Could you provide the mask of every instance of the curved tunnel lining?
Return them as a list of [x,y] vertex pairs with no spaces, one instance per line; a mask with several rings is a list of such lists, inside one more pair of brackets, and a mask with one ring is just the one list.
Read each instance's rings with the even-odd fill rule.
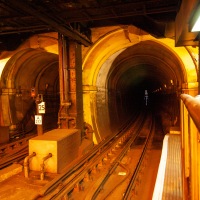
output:
[[[47,92],[47,83],[48,85],[48,92],[53,93],[57,93],[59,96],[59,84],[55,82],[59,82],[58,67],[58,55],[39,50],[31,49],[27,49],[19,52],[12,57],[8,62],[3,71],[1,79],[1,84],[4,89],[2,101],[6,109],[2,109],[3,124],[9,126],[15,126],[14,124],[18,123],[19,120],[24,118],[24,116],[31,106],[34,100],[31,96],[31,88],[34,87],[36,88],[36,92],[45,93],[45,89]],[[6,115],[8,111],[11,114]],[[53,87],[57,84],[57,88]]]
[[[100,127],[110,126],[111,121],[115,121],[122,122],[121,118],[118,113],[112,111],[112,109],[118,109],[118,103],[117,94],[120,90],[123,91],[127,89],[127,86],[129,86],[129,90],[132,86],[130,86],[133,82],[127,80],[127,75],[124,75],[127,71],[132,70],[137,66],[138,70],[136,71],[140,72],[142,71],[139,66],[143,66],[143,70],[147,69],[147,73],[145,76],[141,75],[144,79],[149,80],[146,82],[151,83],[151,81],[157,82],[158,87],[153,88],[155,91],[159,89],[162,90],[169,88],[172,93],[179,88],[184,79],[184,72],[181,71],[182,67],[178,60],[176,56],[173,52],[170,52],[170,55],[174,55],[166,59],[161,58],[157,56],[157,51],[155,51],[155,55],[153,57],[152,51],[150,55],[148,54],[149,48],[147,52],[145,50],[143,55],[133,54],[134,55],[127,54],[127,58],[125,55],[123,61],[118,59],[120,56],[126,52],[126,49],[123,49],[107,59],[99,71],[96,84],[97,88],[97,98],[96,102],[97,106],[97,115],[99,119],[96,120],[97,126]],[[101,133],[105,132],[106,128],[98,128]],[[162,51],[165,51],[165,47],[160,45],[160,46],[156,42],[156,46],[163,47]],[[172,64],[172,59],[176,64],[179,63],[179,66]],[[166,49],[167,54],[169,54],[169,49]],[[136,84],[135,87],[139,87],[141,86]],[[113,95],[110,100],[109,95]],[[142,59],[146,57],[149,59]],[[178,70],[180,73],[176,74]],[[112,117],[116,115],[119,117]],[[107,135],[104,133],[103,137]],[[117,58],[119,62],[116,62]],[[126,73],[129,75],[131,73]],[[137,78],[135,76],[133,79]],[[176,70],[173,68],[176,67]],[[148,68],[152,68],[149,70]],[[113,104],[117,106],[113,106]],[[117,127],[113,129],[117,129]],[[160,51],[160,49],[157,50]]]

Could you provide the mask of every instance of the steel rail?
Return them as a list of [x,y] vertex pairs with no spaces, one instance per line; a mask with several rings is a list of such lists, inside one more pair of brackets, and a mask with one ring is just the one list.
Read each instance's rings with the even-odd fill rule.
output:
[[[74,185],[78,182],[79,182],[84,179],[85,175],[86,174],[91,172],[99,163],[101,161],[109,154],[110,150],[114,148],[120,139],[121,138],[117,138],[116,141],[116,142],[109,143],[104,150],[99,153],[93,158],[90,161],[90,162],[85,165],[84,165],[82,170],[80,170],[80,174],[79,172],[78,174],[76,170],[76,175],[71,181],[67,180],[65,181],[66,183],[65,187],[63,188],[62,189],[56,197],[56,198],[60,198],[61,197],[65,194],[70,192],[74,187]],[[55,198],[50,198],[48,197],[44,199],[53,199]]]
[[138,174],[139,172],[147,152],[149,145],[151,145],[152,140],[154,131],[154,123],[152,123],[152,125],[148,135],[148,137],[145,143],[144,148],[142,152],[141,156],[134,172],[129,182],[128,186],[125,191],[122,199],[125,200],[130,199],[131,192],[136,185],[136,180],[138,176]]
[[6,144],[0,146],[0,169],[1,169],[12,164],[16,162],[18,162],[22,160],[28,155],[28,140],[32,138],[35,135],[31,135],[31,136],[20,139],[10,143]]
[[[91,200],[89,199],[95,200],[105,184],[117,167],[122,159],[125,155],[130,147],[137,138],[138,137],[139,137],[144,125],[143,123],[141,127],[139,127],[138,132],[134,137],[130,138],[130,139],[126,145],[125,143],[125,146],[119,155],[116,159],[112,167],[110,168],[101,184],[100,184],[98,188],[92,196],[91,198],[91,196],[86,198],[86,200]],[[148,121],[144,122],[147,123],[147,122]]]
[[20,152],[16,155],[11,158],[8,158],[10,159],[0,164],[0,169],[2,169],[14,163],[17,163],[21,161],[28,155],[28,151],[22,151],[24,152]]
[[[45,185],[39,192],[38,197],[41,196],[43,197],[49,193],[57,187],[66,179],[71,175],[73,174],[79,169],[91,160],[96,154],[101,152],[104,150],[105,146],[112,142],[115,138],[120,138],[123,133],[127,128],[128,125],[129,127],[131,123],[134,123],[130,120],[125,124],[124,125],[118,133],[114,135],[109,137],[96,146],[89,152],[83,156],[79,159],[76,160],[69,165],[67,169],[63,171],[63,172],[50,182]],[[138,123],[142,120],[140,119],[144,116],[139,116],[136,121],[136,123]]]
[[[98,161],[101,160],[106,157],[105,156],[110,150],[111,149],[116,146],[116,142],[117,144],[120,139],[121,138],[119,138],[113,145],[113,143],[108,145],[106,149],[102,152],[101,153],[101,154],[96,156],[94,160],[93,159],[79,175],[78,173],[76,178],[75,176],[75,180],[74,180],[67,185],[66,189],[63,189],[61,193],[57,196],[53,198],[51,198],[50,199],[58,199],[64,196],[64,194],[65,194],[71,191],[74,187],[75,183],[80,182],[82,180],[83,180],[85,174],[93,169],[93,167],[98,166],[96,165],[100,162]],[[111,173],[111,170],[109,170],[109,173]],[[128,144],[130,141],[129,139]],[[47,199],[48,199],[50,198],[48,197]],[[115,163],[114,166],[116,165]]]
[[107,181],[110,177],[111,175],[119,164],[119,163],[127,152],[131,145],[133,143],[137,136],[134,137],[128,141],[128,142],[125,146],[122,151],[118,156],[114,162],[113,166],[111,166],[111,167],[108,171],[105,177],[100,185],[93,195],[88,197],[87,195],[87,198],[84,200],[95,200],[97,197],[100,191],[102,190],[103,186]]
[[[82,158],[75,161],[77,163],[72,163],[68,168],[68,169],[61,174],[56,178],[50,182],[46,184],[36,196],[35,199],[42,197],[44,198],[42,199],[48,199],[55,198],[54,196],[60,194],[54,194],[56,189],[58,193],[62,193],[63,189],[66,193],[66,190],[70,190],[73,184],[69,185],[72,181],[74,182],[84,178],[84,174],[88,172],[92,167],[92,165],[97,165],[98,162],[105,157],[105,154],[108,154],[109,150],[118,143],[118,142],[123,135],[124,131],[128,131],[127,126],[134,122],[129,121],[119,132],[119,133],[115,135],[110,137],[106,140],[102,142],[97,146],[92,149],[91,152],[89,152],[84,156]],[[136,124],[142,121],[141,118],[145,118],[140,116],[136,121],[135,125]],[[68,180],[70,176],[74,176],[74,174],[80,174],[75,176],[77,180],[73,179],[72,177],[70,181]],[[62,184],[67,184],[61,188],[59,192],[57,188]],[[96,159],[95,155],[97,155]]]
[[[77,170],[75,175],[72,175],[72,177],[70,180],[68,179],[62,182],[62,186],[54,192],[52,194],[48,195],[43,198],[44,200],[54,199],[59,199],[61,198],[72,191],[74,187],[74,185],[80,182],[84,179],[86,173],[91,172],[93,168],[97,166],[100,160],[103,160],[110,150],[111,149],[115,148],[116,144],[118,144],[120,140],[120,137],[114,138],[115,139],[114,143],[112,139],[112,143],[109,142],[106,147],[106,148],[101,151],[102,152],[97,152],[100,153],[93,158],[92,158],[89,163],[86,164],[88,165],[84,165],[84,169],[79,169],[79,172],[77,172]],[[139,132],[139,130],[136,130],[136,126],[140,128],[142,126],[144,118],[142,121],[140,117],[140,120],[131,127],[129,129],[125,128],[127,129],[125,134],[129,134],[129,136],[134,132],[132,131]],[[141,124],[138,125],[139,121]],[[122,135],[124,134],[123,132]],[[129,139],[128,137],[127,140]]]

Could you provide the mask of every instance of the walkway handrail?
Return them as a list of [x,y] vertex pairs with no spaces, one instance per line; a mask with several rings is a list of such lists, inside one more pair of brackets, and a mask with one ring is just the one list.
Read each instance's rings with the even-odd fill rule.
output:
[[199,95],[195,97],[193,97],[187,94],[181,94],[180,96],[188,111],[191,117],[199,132],[200,132],[200,114],[199,116],[200,110],[200,95]]

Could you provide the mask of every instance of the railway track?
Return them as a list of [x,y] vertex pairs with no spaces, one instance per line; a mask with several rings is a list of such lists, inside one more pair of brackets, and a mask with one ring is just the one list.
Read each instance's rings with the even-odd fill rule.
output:
[[[37,136],[37,134],[33,127],[32,127],[28,129],[30,130],[22,131],[16,131],[16,133],[12,135],[9,142],[5,144],[0,145],[0,169],[2,169],[14,163],[21,163],[23,160],[28,154],[28,143],[30,139],[36,136]],[[43,131],[45,132],[49,131],[48,130],[45,126],[46,129]],[[52,130],[51,128],[50,130]]]
[[[145,117],[144,121],[140,118],[133,124],[129,127],[124,128],[116,135],[108,139],[97,146],[91,152],[87,154],[75,163],[74,163],[65,171],[43,187],[34,198],[38,200],[41,199],[47,200],[52,199],[82,199],[86,200],[97,199],[113,199],[113,195],[119,186],[123,185],[123,190],[121,198],[128,199],[132,191],[136,189],[138,178],[146,158],[148,150],[148,146],[151,142],[153,134],[153,121],[151,116]],[[130,151],[138,142],[141,143],[138,155],[138,164],[134,167],[129,168],[124,163]],[[116,177],[120,178],[117,181]],[[130,179],[129,183],[126,182]],[[124,187],[124,182],[126,186]]]
[[0,146],[0,169],[1,169],[13,163],[17,162],[21,162],[28,154],[28,143],[29,139],[35,136],[35,134],[32,134],[32,135],[16,140],[6,144]]
[[[66,199],[73,200],[71,199],[89,200],[96,199],[94,200],[111,199],[131,199],[132,195],[137,192],[138,184],[140,181],[142,172],[148,156],[148,150],[152,140],[154,131],[154,123],[150,115],[141,116],[125,125],[119,132],[119,133],[110,137],[103,141],[86,154],[73,162],[60,174],[53,175],[54,178],[43,183],[39,180],[34,182],[35,178],[31,181],[31,177],[27,181],[37,185],[38,183],[43,185],[34,195],[33,199],[38,200],[42,199],[46,200],[53,199]],[[1,152],[0,153],[1,159],[0,166],[3,167],[20,160],[23,161],[24,157],[28,154],[28,141],[32,136],[28,137],[0,147]]]

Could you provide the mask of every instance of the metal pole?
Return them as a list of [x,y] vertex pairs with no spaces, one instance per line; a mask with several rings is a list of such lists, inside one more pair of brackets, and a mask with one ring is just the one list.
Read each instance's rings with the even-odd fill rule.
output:
[[59,128],[69,128],[68,121],[68,109],[70,104],[69,99],[69,76],[68,72],[69,56],[68,42],[66,38],[61,34],[59,34],[59,75],[60,81],[60,109],[58,115],[58,122]]
[[58,38],[59,54],[59,73],[60,89],[60,102],[61,106],[64,100],[64,86],[63,81],[64,83],[63,72],[63,48],[62,37],[64,37],[60,34],[58,34]]
[[68,59],[67,42],[63,35],[59,34],[59,70],[60,86],[60,90],[61,104],[62,104],[69,101],[69,93],[68,95],[69,87],[68,69]]

